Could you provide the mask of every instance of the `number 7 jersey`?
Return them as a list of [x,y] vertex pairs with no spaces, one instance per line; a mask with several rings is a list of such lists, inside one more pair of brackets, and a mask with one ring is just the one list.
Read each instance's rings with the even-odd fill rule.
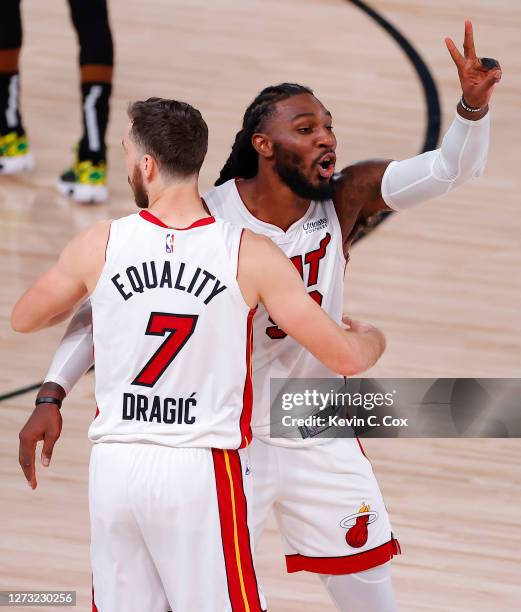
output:
[[106,261],[98,282],[91,296],[94,350],[95,354],[97,414],[87,434],[92,442],[148,442],[177,447],[237,448],[245,446],[251,441],[250,423],[252,406],[251,368],[252,321],[254,312],[244,301],[236,279],[242,229],[212,217],[203,218],[185,229],[169,228],[146,210],[112,222],[106,253]]

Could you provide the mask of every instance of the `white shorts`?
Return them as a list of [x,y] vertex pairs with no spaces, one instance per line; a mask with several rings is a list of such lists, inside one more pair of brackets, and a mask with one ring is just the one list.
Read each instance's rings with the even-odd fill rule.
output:
[[253,479],[253,523],[256,543],[259,538],[270,511],[274,511],[282,537],[288,572],[307,571],[323,574],[345,574],[363,571],[387,562],[400,551],[398,541],[394,538],[384,501],[370,463],[357,439],[342,438],[311,446],[286,448],[254,439],[249,448]]
[[250,483],[249,469],[243,452],[196,448],[177,448],[141,443],[97,443],[92,448],[89,478],[89,500],[91,523],[91,556],[93,575],[93,612],[167,612],[212,612],[261,611],[260,596],[253,566],[250,534],[248,528],[248,503]]

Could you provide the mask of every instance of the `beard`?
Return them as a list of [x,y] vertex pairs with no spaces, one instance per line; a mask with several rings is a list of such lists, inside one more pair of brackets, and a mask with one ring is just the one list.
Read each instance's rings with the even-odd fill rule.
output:
[[135,202],[138,207],[142,209],[148,208],[149,204],[149,200],[148,195],[144,187],[143,182],[142,176],[138,166],[136,165],[134,168],[132,175],[132,179],[128,176],[128,182],[133,192]]
[[292,190],[294,194],[307,200],[322,201],[332,199],[334,190],[332,179],[320,181],[319,185],[313,185],[299,168],[299,163],[300,159],[297,155],[286,150],[279,144],[275,143],[274,146],[275,159],[274,168],[281,180]]

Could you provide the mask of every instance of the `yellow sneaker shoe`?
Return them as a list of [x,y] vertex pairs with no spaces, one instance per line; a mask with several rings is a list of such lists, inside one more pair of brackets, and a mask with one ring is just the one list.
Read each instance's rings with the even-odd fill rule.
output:
[[32,154],[29,150],[28,140],[25,134],[21,135],[14,131],[4,135],[0,135],[0,174],[13,174],[34,168],[34,160]]
[[58,183],[58,189],[62,195],[69,197],[78,202],[84,203],[93,202],[102,202],[106,200],[108,196],[108,190],[106,184],[106,162],[95,163],[89,160],[81,161],[78,160],[60,176]]

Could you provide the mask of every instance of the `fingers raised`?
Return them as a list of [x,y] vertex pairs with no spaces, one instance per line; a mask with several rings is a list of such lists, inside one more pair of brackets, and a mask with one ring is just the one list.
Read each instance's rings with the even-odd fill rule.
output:
[[464,41],[463,45],[464,53],[466,59],[476,59],[476,55],[473,36],[473,26],[470,20],[465,21],[465,26]]
[[458,50],[455,44],[451,38],[447,37],[445,41],[447,48],[454,62],[458,68],[462,68],[465,60],[461,54]]

